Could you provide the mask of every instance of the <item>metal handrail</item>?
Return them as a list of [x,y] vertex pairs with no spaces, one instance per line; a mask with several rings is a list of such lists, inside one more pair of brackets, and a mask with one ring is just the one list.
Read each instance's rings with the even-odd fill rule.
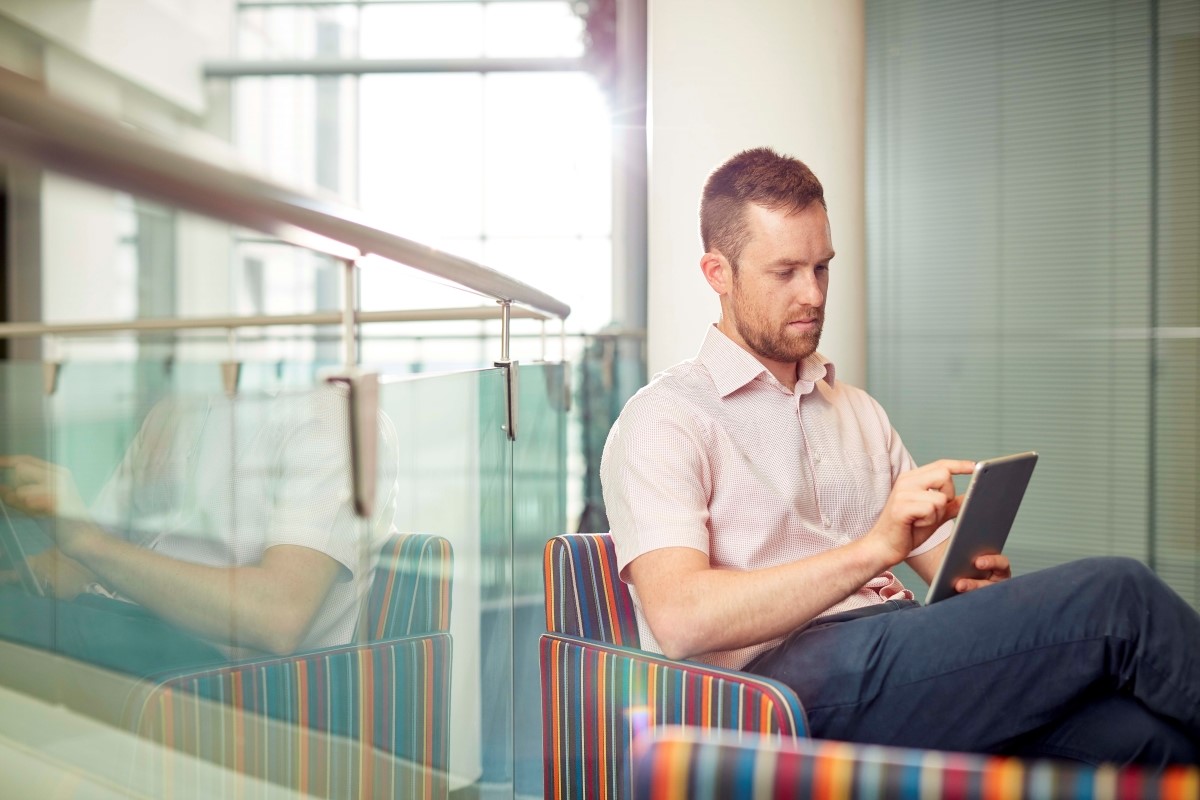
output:
[[551,71],[556,72],[584,71],[588,66],[582,57],[533,57],[515,58],[485,57],[481,58],[415,59],[386,59],[304,58],[250,59],[215,61],[206,62],[204,73],[206,78],[225,78],[291,76],[394,74],[458,73],[537,72]]
[[[46,336],[74,336],[119,333],[154,333],[196,330],[253,328],[308,325],[321,326],[340,325],[343,321],[343,313],[335,311],[299,314],[244,316],[143,318],[138,320],[59,323],[0,323],[0,339]],[[424,321],[499,320],[502,316],[502,308],[478,307],[355,312],[355,322],[360,323],[409,322]],[[545,321],[549,317],[539,312],[515,307],[511,312],[512,317]]]
[[502,302],[512,302],[563,320],[571,313],[569,305],[525,283],[464,258],[449,254],[373,226],[356,210],[311,196],[208,159],[185,153],[162,138],[104,118],[52,96],[34,80],[0,68],[0,157],[35,167],[53,170],[262,232],[291,243],[348,260],[371,254],[418,269]]

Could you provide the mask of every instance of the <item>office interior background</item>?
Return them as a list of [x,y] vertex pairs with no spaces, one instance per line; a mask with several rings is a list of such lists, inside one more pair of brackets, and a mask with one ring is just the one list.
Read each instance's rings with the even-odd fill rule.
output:
[[[658,370],[693,355],[719,306],[699,274],[698,195],[706,173],[735,151],[765,144],[809,162],[826,187],[837,255],[822,347],[844,380],[864,387],[880,401],[917,461],[1038,450],[1042,457],[1008,547],[1018,573],[1089,555],[1126,555],[1145,561],[1192,604],[1200,605],[1200,10],[1198,0],[766,0],[705,4],[679,0],[0,0],[0,67],[30,78],[53,96],[210,160],[358,210],[377,227],[508,274],[571,305],[566,321],[512,320],[512,357],[520,361],[524,436],[500,445],[499,319],[435,320],[363,324],[357,360],[393,380],[380,390],[402,446],[396,526],[446,537],[454,548],[447,770],[451,796],[540,796],[543,782],[536,637],[543,628],[541,547],[551,534],[606,527],[597,473],[603,438],[625,399]],[[327,255],[151,199],[1,158],[4,247],[0,259],[3,322],[66,323],[332,312],[342,307],[341,264]],[[166,396],[219,392],[219,362],[241,362],[241,403],[313,388],[343,357],[338,325],[295,325],[259,329],[7,338],[0,340],[4,448],[33,450],[70,466],[86,499],[96,495],[150,408]],[[56,771],[139,791],[123,761],[129,731],[70,665],[28,653],[0,668],[0,706],[42,715],[36,732],[0,712],[0,758],[15,769]],[[495,306],[489,298],[371,255],[358,262],[361,312]],[[107,764],[70,744],[105,741]],[[45,391],[43,361],[61,365],[53,393]]]

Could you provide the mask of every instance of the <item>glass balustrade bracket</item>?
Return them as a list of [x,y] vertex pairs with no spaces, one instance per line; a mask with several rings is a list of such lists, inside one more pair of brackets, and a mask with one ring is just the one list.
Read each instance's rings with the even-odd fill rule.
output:
[[231,360],[220,362],[222,382],[226,394],[232,397],[236,395],[239,387],[242,365],[241,361]]
[[510,358],[511,321],[511,300],[500,300],[501,318],[501,332],[500,336],[501,350],[500,360],[494,362],[495,366],[504,368],[507,418],[506,429],[509,441],[515,441],[517,437],[517,419],[518,362]]
[[506,401],[506,423],[505,428],[509,440],[514,442],[517,438],[518,400],[518,385],[519,362],[515,360],[501,360],[494,362],[495,367],[504,368]]
[[59,376],[61,371],[62,362],[55,360],[43,361],[43,391],[46,396],[53,396],[57,389]]
[[375,493],[378,458],[377,447],[379,431],[379,374],[351,369],[339,374],[325,376],[326,383],[345,386],[347,391],[347,404],[352,492],[356,513],[362,518],[370,518],[374,512],[376,498]]

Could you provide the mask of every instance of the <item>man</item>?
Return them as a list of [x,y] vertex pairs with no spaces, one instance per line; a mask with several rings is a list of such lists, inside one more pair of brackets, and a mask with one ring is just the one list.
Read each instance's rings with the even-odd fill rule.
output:
[[382,415],[378,507],[373,520],[359,520],[351,505],[347,400],[341,388],[324,387],[310,392],[263,401],[219,397],[171,399],[158,404],[147,417],[131,447],[91,508],[85,506],[67,469],[26,456],[0,457],[7,474],[0,496],[16,512],[49,518],[56,546],[30,559],[51,597],[30,596],[11,586],[0,590],[0,635],[126,672],[147,674],[264,653],[283,654],[350,642],[379,548],[390,530],[395,500],[396,447],[390,424]]
[[600,474],[621,572],[633,595],[643,645],[673,658],[691,658],[776,678],[797,691],[816,737],[919,747],[1062,757],[1089,762],[1200,762],[1200,616],[1139,563],[1120,559],[1091,559],[1012,579],[1005,555],[982,556],[975,564],[987,577],[957,581],[960,596],[923,608],[890,570],[903,560],[928,582],[940,564],[959,503],[952,476],[971,473],[973,462],[947,459],[917,468],[879,405],[862,391],[837,380],[834,365],[817,353],[834,253],[822,186],[806,165],[763,148],[737,154],[708,177],[701,202],[702,274],[720,298],[721,314],[695,358],[663,372],[628,402],[607,441]]

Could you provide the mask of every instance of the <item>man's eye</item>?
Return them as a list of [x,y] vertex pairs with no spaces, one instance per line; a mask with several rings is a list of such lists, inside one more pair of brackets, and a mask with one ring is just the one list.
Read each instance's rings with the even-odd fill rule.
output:
[[793,270],[787,270],[783,271],[778,271],[774,273],[776,277],[782,280],[785,280],[789,279],[793,276],[794,272]]
[[829,264],[819,264],[814,268],[819,272],[828,272],[829,268]]

